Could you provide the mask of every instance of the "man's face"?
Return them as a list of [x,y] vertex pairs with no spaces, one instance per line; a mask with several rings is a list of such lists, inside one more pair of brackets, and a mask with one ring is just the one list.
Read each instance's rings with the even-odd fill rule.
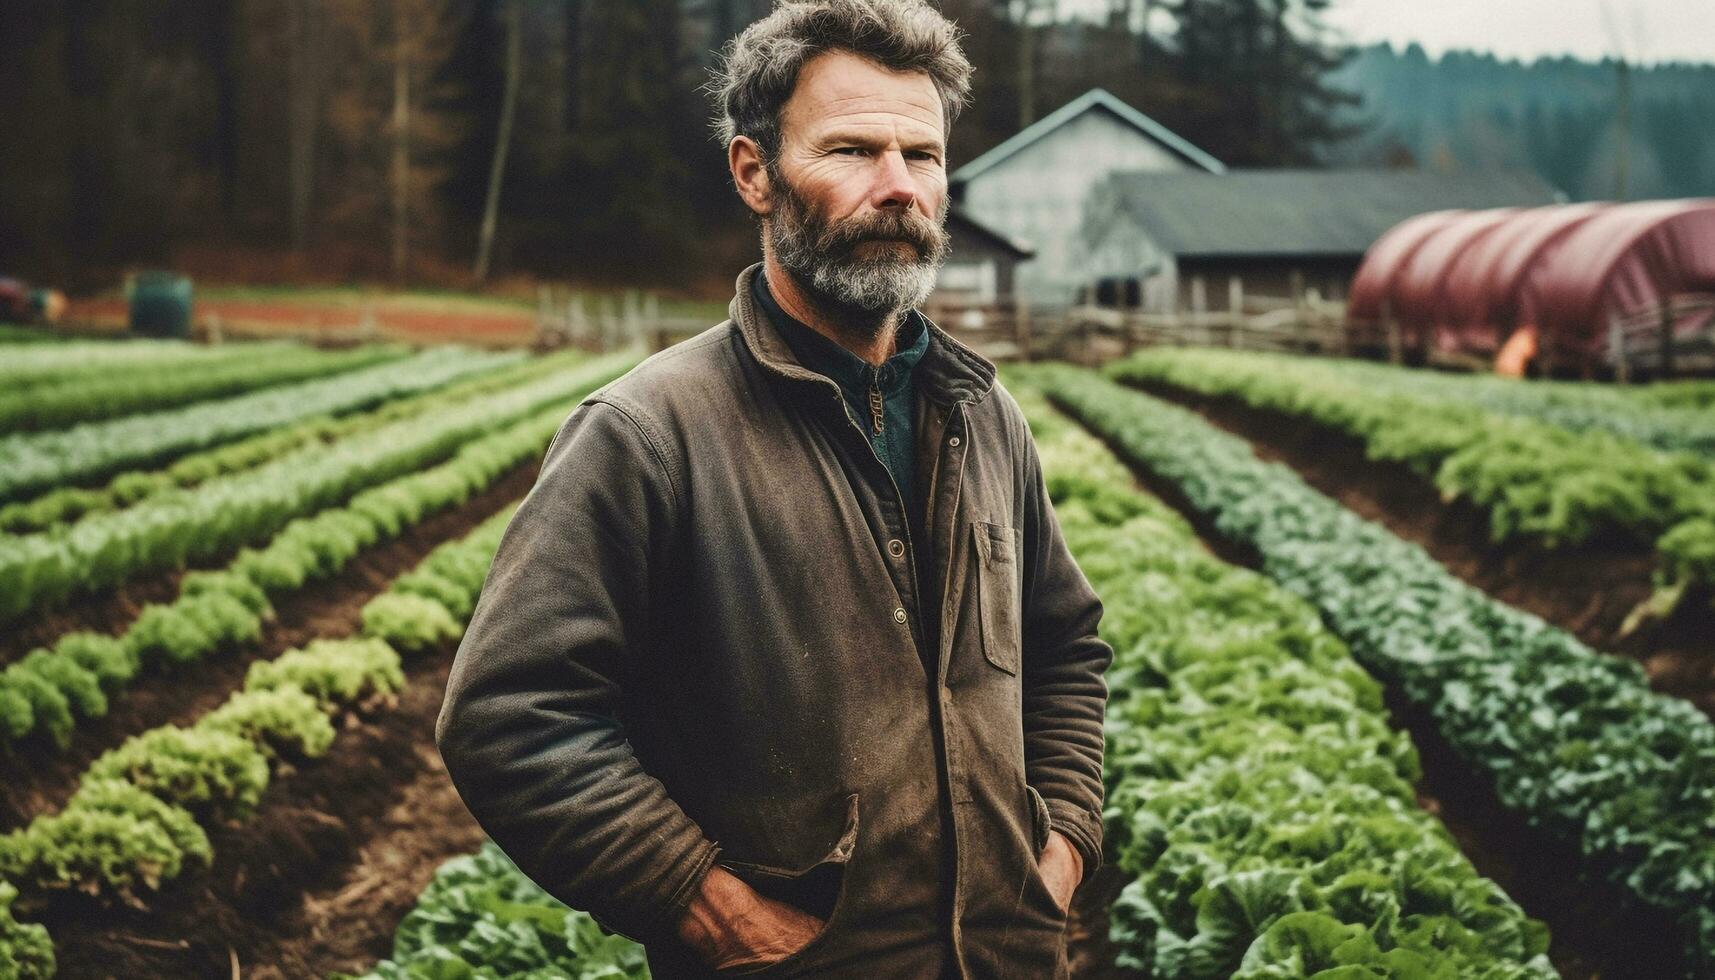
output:
[[828,52],[807,62],[781,115],[781,149],[768,166],[771,208],[766,222],[776,258],[816,300],[861,314],[880,315],[917,305],[929,295],[948,246],[944,223],[948,204],[941,101],[927,74],[894,72],[848,52]]

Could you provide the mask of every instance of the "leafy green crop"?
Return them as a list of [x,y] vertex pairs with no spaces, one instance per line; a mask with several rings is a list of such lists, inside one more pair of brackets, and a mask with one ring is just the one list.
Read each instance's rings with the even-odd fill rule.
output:
[[245,690],[253,692],[286,688],[304,691],[323,704],[357,704],[381,695],[396,693],[404,687],[404,681],[399,654],[384,642],[376,639],[320,639],[301,649],[288,652],[272,660],[253,663],[246,676]]
[[179,458],[165,468],[123,472],[102,488],[60,487],[33,498],[0,506],[0,531],[18,534],[52,530],[92,514],[109,512],[181,492],[219,476],[249,470],[307,446],[334,443],[384,425],[532,381],[576,366],[587,357],[576,350],[527,359],[523,352],[496,357],[487,368],[442,388],[389,401],[374,409],[343,416],[322,415]]
[[232,696],[220,707],[199,720],[197,727],[202,730],[224,732],[240,736],[273,757],[284,754],[299,759],[317,757],[326,753],[335,738],[334,728],[320,701],[303,689],[285,685],[263,690],[244,690]]
[[[278,535],[292,519],[333,506],[359,493],[456,454],[466,461],[462,466],[423,473],[410,490],[394,490],[385,504],[396,511],[414,505],[405,522],[418,520],[434,495],[459,501],[509,457],[504,447],[462,450],[471,440],[563,404],[630,368],[630,355],[615,355],[593,361],[581,369],[549,376],[498,395],[400,421],[325,448],[312,447],[253,470],[211,480],[191,494],[148,502],[124,511],[88,517],[64,533],[0,538],[0,620],[77,594],[111,586],[140,573],[211,559],[238,546]],[[341,543],[330,528],[318,527],[302,542],[287,538],[282,549],[311,548],[322,562],[334,561]]]
[[0,980],[49,980],[56,972],[56,963],[52,943],[45,929],[38,925],[18,922],[12,915],[11,906],[18,894],[15,886],[0,880]]
[[[325,755],[336,736],[331,716],[400,690],[405,680],[398,651],[379,638],[321,639],[250,668],[243,689],[187,729],[168,725],[132,738],[97,759],[84,774],[80,789],[59,813],[37,818],[24,828],[0,836],[0,878],[34,890],[73,889],[134,904],[194,864],[206,864],[212,859],[204,824],[246,816],[259,802],[274,766],[284,759],[299,761]],[[417,568],[459,569],[475,596],[512,510],[504,509],[460,539],[440,545]],[[195,594],[237,588],[242,580],[221,572],[196,579]],[[79,648],[111,654],[124,644],[85,634]],[[450,615],[443,606],[407,593],[390,591],[375,599],[408,599],[428,603],[442,617]],[[7,918],[0,914],[0,964],[4,963]],[[252,590],[249,602],[265,601]],[[25,925],[22,937],[38,935]]]
[[492,354],[450,347],[432,349],[405,359],[330,378],[319,379],[176,409],[81,424],[65,430],[0,436],[0,501],[13,500],[24,494],[51,487],[86,483],[130,467],[152,465],[183,452],[204,449],[313,417],[353,411],[403,395],[430,390],[513,359],[516,355]]
[[408,652],[426,651],[459,639],[463,633],[463,626],[441,602],[415,594],[386,593],[369,601],[362,610],[362,627],[364,634],[382,639],[395,648]]
[[[75,706],[88,718],[105,711],[104,694],[129,685],[142,663],[187,664],[217,652],[258,642],[264,621],[273,615],[268,597],[338,573],[364,548],[399,533],[430,515],[463,502],[516,465],[542,452],[565,415],[565,403],[553,404],[460,447],[451,460],[356,494],[345,506],[291,521],[262,549],[243,549],[225,571],[186,574],[177,601],[149,605],[119,640],[82,633],[68,635],[53,647],[0,671],[0,741],[14,741],[39,730],[63,744],[76,726]],[[500,531],[491,527],[484,535],[439,548],[420,568],[402,578],[397,591],[435,597],[458,623],[469,617]],[[423,648],[413,630],[456,639],[445,619],[437,625],[381,611],[376,635],[398,640],[407,653]],[[583,393],[630,365],[625,358],[604,360],[568,373]],[[100,686],[92,689],[85,674],[94,674]]]
[[44,430],[144,411],[156,411],[204,400],[340,374],[401,359],[410,351],[397,346],[371,346],[342,351],[324,351],[292,344],[271,344],[254,351],[239,345],[223,358],[205,358],[194,370],[107,373],[90,378],[70,379],[0,392],[0,430]]
[[1269,577],[1309,601],[1364,665],[1431,711],[1443,735],[1475,770],[1493,782],[1502,804],[1583,853],[1590,872],[1606,877],[1632,896],[1682,919],[1690,949],[1688,972],[1715,976],[1715,740],[1715,725],[1684,701],[1654,694],[1637,664],[1594,652],[1563,631],[1497,602],[1457,580],[1425,553],[1312,490],[1287,468],[1258,461],[1247,444],[1212,427],[1193,414],[1069,368],[1047,373],[1052,396],[1136,463],[1181,488],[1191,506],[1210,518],[1223,536],[1255,548]]
[[496,846],[487,842],[477,854],[453,859],[442,866],[397,930],[392,957],[362,976],[364,980],[648,980],[649,975],[642,947],[622,937],[604,934],[592,919],[561,904],[524,876]]
[[[1546,929],[1528,919],[1494,883],[1478,876],[1434,819],[1415,805],[1416,756],[1406,736],[1389,728],[1379,689],[1306,603],[1255,573],[1223,564],[1204,552],[1185,523],[1159,502],[1136,491],[1125,468],[1094,439],[1048,409],[1027,387],[1056,376],[1032,370],[1009,375],[1029,418],[1051,495],[1074,555],[1104,600],[1103,634],[1116,651],[1108,676],[1106,845],[1117,865],[1136,877],[1112,909],[1112,933],[1124,964],[1163,978],[1304,977],[1311,962],[1352,967],[1352,976],[1549,978]],[[1318,947],[1307,960],[1300,936],[1337,937],[1338,959]]]
[[396,579],[389,591],[370,600],[361,612],[364,635],[375,637],[404,652],[420,652],[461,638],[464,624],[472,614],[496,548],[515,508],[510,506],[498,512],[464,538],[438,546],[414,570]]
[[168,726],[137,735],[97,759],[86,772],[85,780],[123,780],[167,802],[216,819],[244,816],[257,804],[268,781],[267,757],[256,744],[232,732],[213,729],[184,729]]
[[[1579,426],[1567,427],[1565,413],[1518,410],[1519,402],[1534,404],[1544,396],[1500,382],[1433,378],[1389,368],[1229,351],[1156,348],[1139,354],[1109,370],[1119,380],[1160,382],[1200,393],[1233,397],[1250,405],[1309,419],[1362,440],[1371,459],[1404,462],[1434,480],[1446,500],[1466,499],[1487,513],[1496,542],[1523,537],[1554,547],[1577,545],[1609,535],[1654,544],[1663,557],[1659,595],[1644,612],[1667,612],[1689,586],[1715,586],[1715,579],[1702,578],[1707,564],[1685,557],[1686,527],[1715,522],[1715,462],[1682,452],[1661,452],[1620,422],[1625,407],[1639,404],[1614,392],[1582,395],[1580,402],[1601,402]],[[1715,453],[1715,419],[1690,418],[1682,411],[1658,422],[1651,432],[1672,432],[1679,423],[1704,434],[1682,447]]]

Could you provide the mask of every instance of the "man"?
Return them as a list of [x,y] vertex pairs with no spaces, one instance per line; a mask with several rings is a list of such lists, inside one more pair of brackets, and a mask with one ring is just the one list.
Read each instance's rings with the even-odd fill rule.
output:
[[659,980],[732,976],[1048,978],[1066,975],[1064,924],[1072,890],[1100,859],[1103,673],[1112,653],[1095,635],[1102,608],[1062,543],[1023,416],[988,364],[913,310],[929,292],[946,246],[945,133],[968,90],[969,68],[949,23],[921,0],[816,0],[782,5],[735,40],[716,86],[736,189],[762,222],[765,261],[740,275],[728,322],[652,358],[579,405],[555,437],[537,482],[508,528],[454,667],[436,734],[449,771],[473,814],[528,875],[561,899],[645,944]]

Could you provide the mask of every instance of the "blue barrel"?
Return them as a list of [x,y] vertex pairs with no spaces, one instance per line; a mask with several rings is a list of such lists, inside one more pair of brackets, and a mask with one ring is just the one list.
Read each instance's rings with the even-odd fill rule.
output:
[[131,283],[129,299],[129,330],[135,334],[157,337],[189,337],[192,313],[192,280],[188,277],[171,272],[149,271],[136,274]]

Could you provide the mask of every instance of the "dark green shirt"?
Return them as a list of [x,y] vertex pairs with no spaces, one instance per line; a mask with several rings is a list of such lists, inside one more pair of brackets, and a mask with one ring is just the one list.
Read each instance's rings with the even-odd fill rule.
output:
[[[772,296],[763,272],[759,269],[753,287],[758,302],[803,367],[833,379],[841,389],[852,420],[864,431],[877,455],[893,477],[908,515],[917,515],[914,434],[914,398],[910,375],[928,347],[929,333],[920,313],[908,311],[898,331],[897,352],[876,368],[841,345],[787,314]],[[878,428],[875,409],[879,405],[881,418]]]

